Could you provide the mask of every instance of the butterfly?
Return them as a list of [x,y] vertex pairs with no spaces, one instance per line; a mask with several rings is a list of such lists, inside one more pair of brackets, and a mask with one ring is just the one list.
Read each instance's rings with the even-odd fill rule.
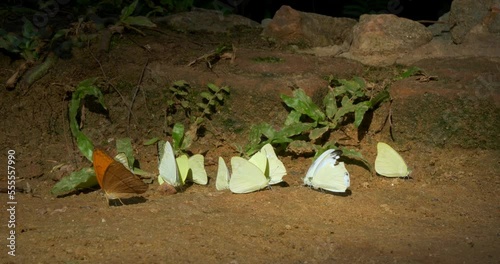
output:
[[[115,199],[119,199],[132,194],[141,194],[147,191],[148,187],[144,182],[127,168],[128,166],[126,159],[123,154],[117,156],[121,161],[115,160],[99,148],[95,148],[93,152],[93,164],[97,179],[98,182],[101,188],[106,194],[107,198],[111,200]],[[125,161],[125,164],[120,163]]]
[[234,193],[247,193],[257,191],[263,189],[269,185],[269,179],[265,175],[262,169],[263,168],[261,161],[266,159],[265,155],[259,152],[254,155],[254,162],[258,162],[259,167],[252,162],[241,157],[232,157],[231,162],[232,174],[229,183],[229,189]]
[[191,182],[202,185],[206,185],[208,182],[208,177],[205,169],[204,162],[204,156],[200,154],[196,154],[188,158],[188,168],[189,166],[188,174],[186,178],[186,181]]
[[223,158],[219,156],[218,163],[218,169],[216,179],[216,189],[220,191],[223,190],[229,189],[229,185],[230,177],[229,171]]
[[378,142],[377,147],[377,156],[375,160],[375,169],[378,174],[383,176],[390,177],[406,177],[412,172],[408,168],[403,158],[391,147],[387,144],[382,142]]
[[247,193],[260,190],[268,186],[282,182],[283,175],[286,175],[286,169],[281,161],[277,157],[271,144],[266,144],[248,160],[238,157],[233,157],[231,160],[232,173],[229,178],[229,172],[222,158],[219,159],[219,166],[216,183],[216,189],[221,190],[229,188],[234,193]]
[[[159,169],[158,181],[160,185],[166,183],[174,187],[179,187],[183,185],[183,182],[180,175],[181,175],[177,166],[177,162],[174,155],[174,152],[170,143],[166,141],[163,147],[163,154],[160,153]],[[184,162],[182,159],[180,162]],[[187,159],[185,162],[187,163]],[[187,175],[187,171],[185,174]],[[186,167],[188,166],[183,166]]]
[[194,155],[188,158],[187,155],[182,155],[177,158],[175,158],[173,149],[170,143],[166,142],[164,146],[163,154],[159,163],[159,175],[158,180],[160,185],[165,182],[174,187],[179,187],[183,185],[187,182],[193,182],[198,184],[205,185],[208,183],[208,179],[204,164],[204,159],[203,155],[199,154]]
[[304,179],[304,185],[312,187],[316,189],[321,189],[333,192],[345,192],[350,186],[350,176],[348,171],[347,171],[343,162],[337,163],[337,161],[342,153],[342,151],[340,150],[329,149],[322,154],[318,159],[316,159],[308,170]]
[[261,148],[260,152],[264,154],[266,156],[267,160],[267,164],[268,166],[266,172],[265,170],[265,174],[270,180],[269,184],[272,185],[277,184],[283,181],[282,178],[287,174],[286,169],[284,165],[278,158],[271,144],[266,144]]

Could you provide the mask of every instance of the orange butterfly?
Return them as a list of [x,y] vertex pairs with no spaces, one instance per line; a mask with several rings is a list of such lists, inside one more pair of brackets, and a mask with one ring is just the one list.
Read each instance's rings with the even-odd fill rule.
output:
[[108,199],[118,199],[122,197],[128,196],[131,194],[141,194],[147,191],[148,187],[143,181],[125,167],[125,166],[108,155],[102,150],[96,147],[93,152],[93,162],[94,168],[98,182],[101,188],[105,192]]

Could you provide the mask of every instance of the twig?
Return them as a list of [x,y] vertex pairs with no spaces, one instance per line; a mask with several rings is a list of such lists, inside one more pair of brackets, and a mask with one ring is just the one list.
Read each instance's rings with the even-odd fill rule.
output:
[[127,130],[129,130],[131,116],[132,112],[132,108],[135,101],[135,99],[141,86],[141,85],[145,71],[146,68],[149,62],[149,57],[148,57],[146,62],[143,67],[142,71],[137,84],[136,89],[133,95],[130,107],[129,106],[128,121]]

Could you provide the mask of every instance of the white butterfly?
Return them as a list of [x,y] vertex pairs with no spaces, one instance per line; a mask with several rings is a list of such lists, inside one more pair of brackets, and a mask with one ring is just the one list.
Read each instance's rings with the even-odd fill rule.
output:
[[159,172],[158,181],[160,185],[165,182],[175,187],[182,186],[183,182],[181,179],[177,164],[171,144],[167,141],[164,145],[164,149],[160,159],[159,166]]
[[260,152],[264,154],[267,157],[268,169],[265,173],[265,175],[269,177],[270,181],[269,184],[272,185],[277,184],[283,181],[282,178],[287,174],[286,169],[284,165],[278,158],[271,144],[266,144],[261,148]]
[[342,152],[339,150],[329,149],[322,154],[319,158],[314,161],[304,178],[304,185],[312,187],[316,189],[321,189],[333,192],[345,192],[350,185],[350,176],[348,171],[347,171],[343,162],[336,164]]
[[223,158],[219,156],[218,163],[218,168],[216,182],[216,189],[220,191],[220,190],[224,190],[229,189],[229,185],[230,177],[229,171]]
[[182,186],[187,181],[193,182],[198,184],[205,185],[208,183],[208,178],[204,166],[204,157],[199,154],[194,155],[188,158],[187,155],[182,155],[177,158],[175,158],[173,149],[170,143],[166,142],[164,146],[164,151],[159,163],[159,174],[158,181],[160,185],[165,182],[175,187]]
[[196,154],[190,157],[189,156],[188,162],[189,170],[188,175],[186,178],[187,181],[193,182],[197,184],[204,185],[208,184],[208,179],[204,164],[204,156],[200,154]]
[[375,162],[375,169],[378,174],[383,176],[390,177],[406,177],[412,172],[408,168],[403,158],[391,147],[387,144],[380,141],[377,145],[377,156]]
[[[266,177],[261,168],[260,168],[250,161],[240,157],[232,157],[231,160],[232,173],[231,177],[229,181],[229,189],[234,193],[247,193],[257,191],[267,187],[269,184],[269,179]],[[262,153],[258,152],[259,155],[255,156],[255,161],[266,157]]]

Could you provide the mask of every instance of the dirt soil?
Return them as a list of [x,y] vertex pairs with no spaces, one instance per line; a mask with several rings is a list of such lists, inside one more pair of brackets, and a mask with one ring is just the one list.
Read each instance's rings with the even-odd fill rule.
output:
[[[48,74],[29,88],[18,88],[12,91],[1,90],[1,169],[6,172],[8,149],[15,150],[17,179],[15,222],[15,257],[8,255],[7,194],[2,192],[1,235],[3,239],[1,263],[343,263],[500,263],[499,150],[443,148],[417,142],[392,143],[413,170],[410,179],[392,179],[371,175],[367,168],[347,163],[351,176],[351,187],[347,195],[333,195],[302,186],[302,179],[313,160],[311,156],[295,156],[278,152],[289,172],[284,179],[288,185],[241,195],[215,189],[217,158],[221,155],[226,161],[239,154],[236,146],[245,146],[251,125],[267,121],[278,129],[288,115],[278,96],[282,93],[291,94],[294,84],[317,98],[327,86],[324,76],[332,75],[346,79],[357,75],[379,83],[394,76],[394,68],[374,69],[349,60],[299,55],[261,40],[257,32],[249,31],[222,35],[179,33],[161,29],[164,33],[149,30],[146,37],[130,34],[115,38],[108,54],[97,54],[97,45],[73,50],[73,58],[59,61]],[[145,202],[121,206],[109,206],[99,188],[62,197],[52,197],[50,190],[58,179],[72,172],[92,165],[80,154],[69,129],[67,114],[71,93],[79,82],[90,77],[99,77],[109,116],[87,107],[82,118],[83,132],[113,155],[116,138],[131,137],[141,169],[157,173],[158,160],[156,147],[142,145],[145,141],[156,136],[169,140],[165,123],[167,91],[172,82],[182,79],[190,83],[194,93],[203,90],[209,82],[230,86],[232,90],[228,100],[205,126],[205,131],[189,150],[193,153],[204,153],[210,181],[208,186],[193,185],[174,195],[165,196],[158,193],[156,180],[144,195]],[[351,126],[341,133],[352,137],[342,143],[360,151],[372,164],[376,157],[376,141],[391,142],[388,128],[377,134],[373,125],[368,133],[359,143]],[[220,60],[210,69],[204,62],[186,66],[194,59],[213,50],[221,43],[237,47],[235,62]],[[2,82],[10,76],[18,64],[3,55],[0,59],[0,74]],[[255,62],[255,57],[278,57],[284,60],[277,63]],[[374,121],[380,123],[388,112],[375,110]],[[129,106],[133,99],[132,117],[128,123]],[[453,60],[446,60],[450,68],[458,67]],[[2,174],[2,187],[6,186],[6,174]],[[443,76],[447,81],[456,77]],[[142,88],[136,92],[138,82]],[[149,45],[149,52],[142,45]]]

